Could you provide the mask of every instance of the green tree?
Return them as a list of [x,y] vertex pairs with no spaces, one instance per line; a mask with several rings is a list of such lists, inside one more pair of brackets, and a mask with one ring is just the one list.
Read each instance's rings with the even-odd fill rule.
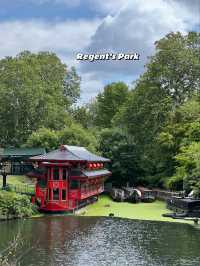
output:
[[110,129],[106,129],[102,130],[100,134],[99,145],[99,149],[104,156],[111,159],[111,163],[109,166],[112,173],[112,177],[108,179],[110,183],[112,180],[112,184],[119,187],[128,183],[131,185],[136,185],[142,180],[137,178],[142,176],[142,172],[139,167],[138,162],[138,158],[136,146],[130,136],[121,131],[117,128]]
[[[35,54],[26,51],[14,57],[8,57],[0,60],[0,137],[1,135],[0,144],[2,146],[6,146],[11,145],[18,146],[24,143],[29,135],[34,131],[41,127],[48,127],[54,129],[58,129],[64,124],[68,124],[70,119],[68,114],[66,111],[69,107],[72,101],[73,82],[69,83],[66,83],[67,75],[67,70],[66,65],[62,64],[59,58],[54,54],[46,52],[42,52]],[[75,73],[73,69],[73,74],[70,80],[72,80]],[[76,82],[75,91],[77,92],[77,84]],[[69,88],[70,92],[67,93]]]
[[[199,48],[200,40],[200,35],[196,33],[190,33],[185,36],[179,33],[171,33],[155,43],[156,47],[155,55],[151,57],[149,64],[147,66],[147,70],[136,83],[135,89],[131,91],[129,99],[120,108],[113,118],[114,125],[126,132],[132,137],[136,146],[139,166],[145,174],[145,181],[155,185],[164,185],[166,182],[166,178],[173,175],[177,164],[175,157],[179,152],[182,145],[189,145],[192,140],[200,138],[198,133],[199,127],[198,115],[200,107],[198,97],[199,92],[200,52]],[[195,94],[196,99],[192,100]]]
[[82,125],[85,128],[89,128],[93,127],[92,114],[90,109],[90,105],[86,105],[82,106],[77,106],[72,109],[71,114],[72,112],[72,117],[77,123]]
[[67,71],[64,81],[64,89],[63,93],[64,95],[68,100],[70,105],[76,103],[80,96],[80,83],[81,79],[80,76],[77,75],[76,70],[74,67],[71,67],[71,69]]
[[[193,184],[195,187],[195,177],[198,181],[198,173],[197,175],[198,167],[198,149],[200,141],[200,101],[199,97],[194,97],[176,109],[176,111],[172,113],[171,119],[161,135],[163,134],[167,134],[171,136],[171,160],[169,157],[168,161],[174,161],[175,172],[167,182],[168,187],[174,190],[182,190],[184,186],[187,191],[192,189]],[[166,149],[164,149],[162,154],[166,153]],[[191,157],[192,152],[195,158]],[[163,144],[159,145],[162,147]]]
[[115,122],[119,127],[124,126],[128,131],[134,137],[136,144],[143,144],[151,142],[152,140],[162,128],[166,121],[168,114],[171,109],[171,99],[166,94],[163,90],[158,87],[148,87],[146,83],[142,83],[135,88],[132,92],[128,100],[115,117]]
[[89,130],[85,129],[80,125],[75,123],[73,123],[70,127],[62,128],[64,129],[60,130],[58,136],[59,136],[59,140],[61,144],[75,145],[79,146],[83,146],[87,148],[91,151],[95,152],[97,147],[97,141],[95,136]]
[[[183,182],[183,188],[185,189],[186,193],[191,192],[189,191],[194,190],[194,194],[196,197],[200,197],[200,142],[193,142],[188,146],[182,147],[180,152],[176,157],[176,159],[178,163],[175,176],[173,176],[169,185],[173,185],[177,183],[177,179],[178,180]],[[173,178],[176,182],[173,183]]]
[[97,141],[95,136],[89,131],[78,124],[72,123],[71,125],[60,130],[54,130],[46,128],[41,128],[31,134],[28,139],[25,145],[25,146],[32,147],[41,147],[45,148],[49,151],[55,149],[57,149],[61,144],[74,145],[87,147],[90,151],[95,151],[97,147]]
[[[172,108],[171,98],[160,88],[155,86],[153,87],[148,87],[146,83],[141,83],[132,91],[130,96],[126,104],[121,108],[120,112],[116,115],[114,120],[116,125],[129,134],[133,139],[136,146],[137,153],[139,166],[143,171],[147,177],[147,182],[157,182],[159,180],[164,167],[161,161],[158,141],[157,140],[157,136],[161,133],[167,122],[169,114]],[[160,174],[155,181],[150,177],[157,175]]]
[[144,80],[151,84],[156,84],[167,92],[168,95],[171,96],[175,104],[178,105],[182,103],[194,94],[194,92],[199,91],[200,87],[200,80],[199,76],[200,70],[200,51],[199,47],[200,43],[200,34],[195,32],[191,32],[186,35],[182,35],[180,32],[174,33],[172,32],[160,40],[155,43],[156,52],[154,56],[152,56],[150,62],[147,66],[147,70],[143,77]]
[[30,147],[42,147],[49,151],[53,149],[57,149],[60,143],[59,144],[59,139],[58,132],[54,130],[46,128],[41,128],[31,134],[28,138],[26,144],[23,146]]
[[92,104],[91,108],[92,108],[94,118],[93,119],[95,125],[102,128],[108,128],[111,126],[111,122],[113,118],[118,111],[119,109],[127,99],[129,94],[128,87],[125,83],[121,82],[116,82],[118,83],[112,83],[104,87],[104,91],[103,92],[98,94],[96,98],[96,102]]

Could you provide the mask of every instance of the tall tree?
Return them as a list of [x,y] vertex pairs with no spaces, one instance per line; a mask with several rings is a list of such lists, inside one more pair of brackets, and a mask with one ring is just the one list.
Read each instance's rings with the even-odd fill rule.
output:
[[71,67],[71,69],[67,71],[64,81],[64,96],[68,99],[69,103],[69,104],[73,104],[77,102],[77,101],[80,96],[80,83],[81,79],[76,72],[76,69],[73,67]]
[[[181,188],[185,190],[187,194],[189,192],[192,190],[194,191],[194,196],[198,198],[200,197],[200,142],[192,142],[190,145],[182,147],[180,152],[176,157],[176,159],[178,163],[178,167],[177,167],[175,176],[172,177],[170,184],[173,188],[174,184],[180,183],[182,181],[183,186]],[[181,187],[178,187],[180,189]]]
[[[25,142],[28,136],[35,130],[43,126],[55,129],[59,128],[66,124],[70,123],[69,116],[66,111],[71,103],[71,96],[73,89],[72,81],[70,87],[70,92],[66,93],[69,87],[66,83],[67,71],[66,65],[62,63],[58,57],[54,54],[46,52],[42,52],[35,54],[26,51],[14,57],[8,57],[0,60],[0,145],[2,146],[13,145],[18,146]],[[77,84],[76,82],[75,91],[77,92]],[[75,73],[73,69],[73,76]]]
[[162,132],[163,128],[165,127],[168,120],[169,112],[171,111],[172,107],[171,99],[167,95],[161,88],[155,86],[153,87],[148,87],[146,83],[141,83],[132,91],[128,100],[125,105],[121,108],[119,113],[115,117],[114,121],[115,125],[122,129],[130,135],[135,144],[135,149],[137,153],[138,158],[137,158],[140,169],[142,169],[143,173],[150,178],[163,170],[160,162],[160,158],[158,155],[158,147],[157,138],[158,134]]
[[[125,130],[127,130],[134,140],[139,157],[139,165],[149,179],[149,183],[156,183],[163,184],[166,180],[160,180],[164,177],[173,175],[176,164],[174,157],[179,151],[180,146],[184,139],[188,141],[187,136],[185,139],[185,132],[189,125],[187,121],[179,124],[180,116],[179,106],[191,99],[193,95],[198,95],[200,88],[200,81],[199,77],[200,67],[200,35],[197,33],[190,33],[186,35],[179,33],[170,33],[162,39],[156,42],[156,53],[151,58],[146,71],[137,82],[135,88],[132,92],[127,102],[120,108],[120,112],[114,117],[115,125]],[[197,125],[193,125],[195,129],[195,134],[197,135]],[[196,103],[193,107],[197,108]]]
[[92,108],[96,111],[92,114],[94,114],[94,121],[95,125],[104,128],[108,128],[111,126],[111,122],[113,118],[118,111],[119,109],[127,99],[129,94],[128,87],[125,83],[121,82],[116,82],[118,83],[112,83],[104,87],[104,88],[103,92],[98,94],[95,105],[96,105],[96,108],[94,108],[94,102],[92,106]]
[[182,103],[190,97],[197,91],[200,89],[200,75],[199,77],[200,69],[200,34],[195,32],[191,32],[186,35],[182,35],[180,32],[174,33],[172,32],[160,40],[155,43],[156,52],[154,56],[151,57],[150,62],[147,66],[147,70],[143,77],[149,84],[156,84],[166,91],[172,98],[175,104],[178,105]]
[[[175,170],[172,176],[168,181],[167,184],[171,189],[177,190],[178,189],[182,191],[183,187],[188,191],[195,187],[195,191],[200,195],[200,187],[198,183],[200,175],[199,168],[200,157],[199,157],[200,133],[200,97],[195,97],[188,101],[178,108],[172,114],[168,124],[164,130],[160,135],[158,139],[160,143],[160,148],[162,148],[162,154],[166,154],[170,152],[171,156],[168,159],[168,164],[170,161],[174,161]],[[163,136],[168,136],[168,138],[163,139]]]
[[80,124],[85,128],[92,128],[94,125],[94,120],[93,122],[94,117],[93,115],[91,103],[86,105],[73,107],[71,111],[72,116],[75,121]]
[[92,151],[96,151],[97,145],[97,141],[94,135],[89,131],[85,129],[80,125],[75,123],[72,123],[71,125],[67,127],[67,126],[59,130],[54,130],[46,128],[41,128],[34,132],[29,136],[27,141],[25,145],[23,146],[32,147],[43,147],[47,149],[48,150],[56,149],[58,146],[62,144],[75,145],[87,147],[88,149]]
[[128,184],[134,186],[140,183],[141,185],[139,178],[143,173],[140,168],[138,164],[138,157],[136,145],[131,137],[123,131],[119,130],[119,128],[112,128],[108,129],[103,129],[100,134],[99,143],[99,149],[104,156],[111,159],[111,164],[109,164],[110,170],[112,171],[112,175],[108,182],[112,181],[113,185],[120,187],[120,186]]

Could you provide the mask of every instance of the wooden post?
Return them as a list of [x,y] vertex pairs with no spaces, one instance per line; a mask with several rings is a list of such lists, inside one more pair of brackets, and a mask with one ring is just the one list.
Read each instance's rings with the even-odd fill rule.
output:
[[7,174],[5,173],[2,174],[3,178],[3,188],[6,188],[7,184]]

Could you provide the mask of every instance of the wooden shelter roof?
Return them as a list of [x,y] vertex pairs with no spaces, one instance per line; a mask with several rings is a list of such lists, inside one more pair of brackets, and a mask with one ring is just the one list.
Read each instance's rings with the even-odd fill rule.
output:
[[5,148],[1,150],[0,155],[1,158],[11,158],[28,157],[38,155],[45,154],[46,152],[47,151],[43,148]]

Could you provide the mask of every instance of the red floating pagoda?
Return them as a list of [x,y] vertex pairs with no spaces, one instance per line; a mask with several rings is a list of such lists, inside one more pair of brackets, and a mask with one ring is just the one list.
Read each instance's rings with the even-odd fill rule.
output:
[[32,157],[29,159],[34,163],[36,170],[33,176],[37,178],[37,181],[35,189],[35,196],[33,200],[39,205],[40,210],[45,211],[68,211],[73,210],[90,202],[104,191],[104,181],[111,173],[105,167],[105,163],[109,162],[110,160],[91,153],[83,147],[63,145],[59,149],[46,154]]

